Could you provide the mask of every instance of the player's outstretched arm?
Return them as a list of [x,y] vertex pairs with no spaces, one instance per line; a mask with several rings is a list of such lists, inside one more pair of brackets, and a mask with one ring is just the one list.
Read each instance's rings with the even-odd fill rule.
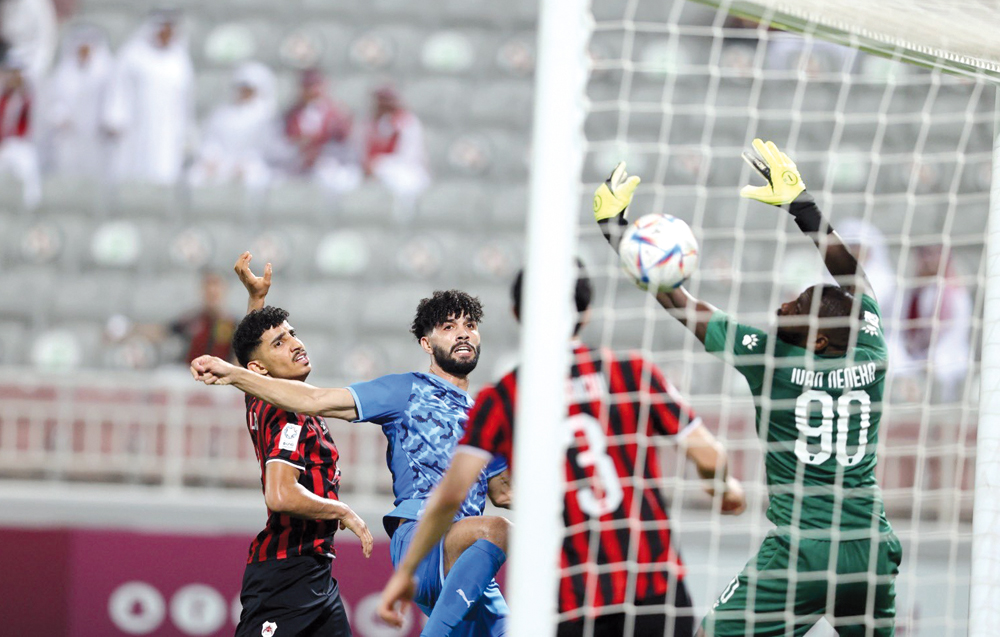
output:
[[267,462],[265,470],[265,502],[269,510],[299,518],[313,520],[339,520],[341,529],[348,529],[361,540],[363,552],[366,558],[371,556],[373,545],[373,537],[365,522],[348,505],[336,500],[323,498],[309,491],[298,482],[301,471],[294,466],[281,462]]
[[[614,169],[608,179],[597,188],[594,195],[593,206],[595,219],[605,238],[617,254],[623,233],[628,224],[627,217],[628,209],[635,191],[641,180],[638,176],[628,176],[624,162],[620,162]],[[673,316],[692,331],[703,343],[709,319],[716,308],[694,297],[681,286],[670,292],[661,292],[657,294],[657,301]]]
[[657,293],[656,299],[667,312],[694,333],[699,340],[704,343],[709,322],[714,312],[719,311],[716,307],[691,295],[683,286],[679,287],[671,291]]
[[190,369],[194,379],[209,385],[232,385],[245,392],[287,411],[307,415],[331,417],[352,421],[359,417],[352,393],[344,388],[319,388],[300,381],[280,379],[262,375],[224,361],[214,356],[204,355],[193,360]]
[[795,163],[771,142],[754,139],[753,150],[743,152],[743,159],[768,182],[762,186],[746,185],[741,191],[741,196],[783,208],[789,212],[802,232],[811,238],[819,250],[829,271],[841,286],[853,293],[856,286],[860,284],[866,294],[875,297],[863,269],[821,212],[812,196],[806,189]]
[[237,260],[234,266],[234,270],[248,292],[249,296],[248,300],[247,313],[261,309],[265,306],[265,300],[271,284],[272,268],[271,263],[266,263],[263,276],[259,277],[253,274],[249,266],[252,256],[249,251],[244,251]]
[[746,509],[745,493],[739,481],[729,474],[727,454],[723,446],[705,426],[696,426],[681,439],[680,444],[686,456],[694,465],[699,475],[703,480],[710,481],[706,487],[708,494],[714,496],[717,490],[722,486],[721,509],[722,514],[738,515]]
[[472,486],[488,463],[485,457],[458,449],[448,469],[428,500],[406,554],[382,592],[378,613],[382,620],[394,626],[402,626],[407,604],[412,601],[416,585],[414,577],[416,569],[438,542],[445,536],[452,524],[454,517]]

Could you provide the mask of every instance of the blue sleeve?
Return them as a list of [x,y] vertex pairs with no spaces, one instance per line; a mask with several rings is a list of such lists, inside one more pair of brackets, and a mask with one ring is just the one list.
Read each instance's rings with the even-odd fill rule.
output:
[[492,458],[484,470],[487,481],[500,474],[508,469],[508,462],[503,456],[497,455]]
[[398,417],[404,412],[409,401],[412,385],[412,374],[392,374],[369,381],[352,384],[347,388],[353,396],[358,413],[358,418],[355,422],[365,421],[380,424],[390,421]]

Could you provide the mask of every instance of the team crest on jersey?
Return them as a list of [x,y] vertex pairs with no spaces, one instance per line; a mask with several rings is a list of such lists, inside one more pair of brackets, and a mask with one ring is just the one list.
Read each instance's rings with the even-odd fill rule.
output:
[[289,423],[284,426],[281,432],[279,444],[279,449],[289,451],[294,451],[297,449],[301,426]]
[[276,633],[277,625],[273,622],[266,621],[262,623],[261,636],[264,637],[273,637]]
[[753,350],[757,346],[758,342],[758,338],[756,334],[745,334],[742,340],[742,345],[749,350]]
[[871,336],[874,336],[878,335],[880,327],[880,321],[877,315],[869,311],[864,311],[864,320],[865,322],[862,326],[862,331]]
[[256,412],[250,412],[251,419],[250,428],[252,432],[256,432],[258,429],[258,420]]

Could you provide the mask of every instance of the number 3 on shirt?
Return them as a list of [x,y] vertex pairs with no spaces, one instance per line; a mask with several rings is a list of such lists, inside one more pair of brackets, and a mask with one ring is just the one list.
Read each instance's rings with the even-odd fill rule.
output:
[[604,496],[598,499],[591,487],[582,487],[575,491],[578,503],[582,511],[592,517],[598,517],[615,511],[623,501],[623,491],[614,462],[607,454],[607,446],[603,428],[598,420],[588,414],[578,414],[567,418],[567,433],[571,442],[578,431],[584,435],[587,443],[587,450],[576,454],[576,463],[581,468],[594,467],[595,475],[600,481]]
[[[816,390],[807,390],[796,399],[795,414],[796,425],[801,435],[795,442],[795,453],[798,459],[805,464],[816,465],[826,462],[833,454],[834,422],[835,414],[833,397],[824,392]],[[866,450],[870,423],[871,401],[869,395],[864,390],[854,390],[840,395],[836,405],[837,430],[836,443],[836,459],[839,464],[846,467],[854,466],[864,457]],[[851,405],[854,401],[859,404],[860,428],[857,449],[853,455],[848,455],[847,442]],[[814,401],[819,403],[823,422],[817,427],[810,425],[811,406]],[[819,451],[815,450],[816,439],[818,437]],[[813,443],[813,450],[808,446]]]

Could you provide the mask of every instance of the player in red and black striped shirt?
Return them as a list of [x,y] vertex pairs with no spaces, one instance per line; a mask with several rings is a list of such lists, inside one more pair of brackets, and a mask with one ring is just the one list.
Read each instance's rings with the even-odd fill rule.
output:
[[[286,634],[293,635],[351,635],[351,630],[331,567],[334,554],[334,534],[338,529],[349,529],[361,539],[364,554],[370,557],[373,539],[364,521],[337,497],[340,479],[337,448],[322,418],[291,413],[250,395],[246,396],[247,424],[261,468],[261,481],[268,512],[267,524],[250,545],[241,594],[242,612],[236,635]],[[289,324],[287,311],[270,306],[251,310],[237,327],[233,340],[234,353],[242,366],[258,374],[303,381],[312,369],[305,348]],[[251,293],[251,309],[255,304],[252,285],[246,285]]]
[[[568,381],[569,416],[565,424],[569,441],[566,464],[565,531],[560,567],[563,575],[559,587],[560,635],[691,635],[695,629],[690,600],[683,582],[684,571],[678,552],[672,544],[666,504],[657,487],[660,464],[650,439],[672,437],[695,465],[711,495],[715,485],[724,486],[720,500],[723,513],[738,514],[746,508],[742,485],[726,472],[726,455],[721,446],[652,363],[639,356],[620,357],[573,341],[574,361]],[[433,545],[449,525],[455,504],[481,467],[495,454],[512,459],[517,370],[481,391],[470,414],[466,432],[449,469],[428,504],[407,556],[383,592],[380,613],[386,621],[399,622],[395,603],[406,599],[411,585],[410,566],[420,561],[422,549]],[[581,263],[575,293],[580,319],[576,333],[584,326],[592,292]],[[522,275],[513,286],[514,313],[519,316]],[[635,618],[627,618],[623,604],[639,605]]]

